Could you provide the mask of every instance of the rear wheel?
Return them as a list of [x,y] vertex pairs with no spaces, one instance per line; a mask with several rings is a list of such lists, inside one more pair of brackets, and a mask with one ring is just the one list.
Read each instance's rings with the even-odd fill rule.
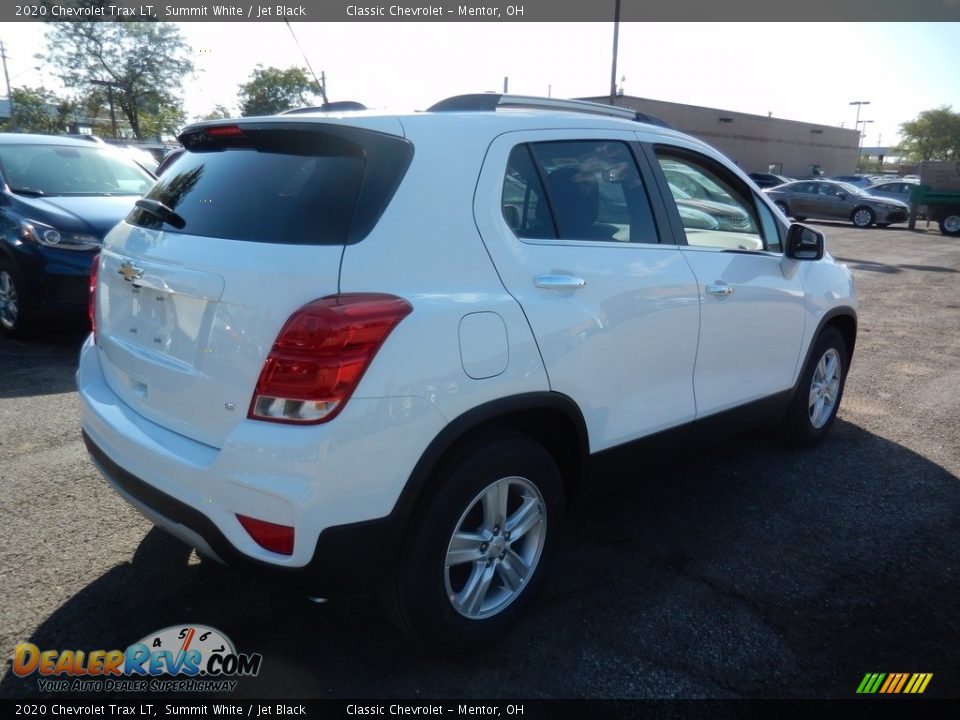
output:
[[851,220],[854,225],[859,228],[868,228],[873,224],[875,217],[874,211],[867,207],[857,207],[851,215]]
[[952,211],[952,212],[939,220],[939,225],[941,233],[948,236],[960,236],[960,210]]
[[775,204],[778,209],[787,217],[789,218],[790,216],[788,207],[786,203],[781,201],[776,201]]
[[782,428],[785,438],[794,446],[809,447],[820,442],[833,424],[841,401],[846,377],[848,360],[846,345],[842,335],[836,328],[831,326],[824,329],[818,338],[802,373],[796,394],[782,422]]
[[557,545],[564,513],[564,491],[560,472],[551,455],[542,446],[522,435],[505,432],[473,444],[442,469],[435,489],[412,519],[414,525],[403,552],[397,577],[385,594],[386,607],[402,630],[421,643],[440,649],[463,651],[491,644],[518,619],[531,603]]

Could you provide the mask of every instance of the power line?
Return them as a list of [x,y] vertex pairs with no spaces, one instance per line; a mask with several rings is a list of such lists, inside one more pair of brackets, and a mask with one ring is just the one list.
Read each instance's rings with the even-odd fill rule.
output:
[[284,15],[284,21],[288,28],[297,46],[300,50],[307,67],[319,90],[324,103],[328,102],[325,86],[325,76],[323,83],[318,79],[303,48],[302,47],[286,15]]

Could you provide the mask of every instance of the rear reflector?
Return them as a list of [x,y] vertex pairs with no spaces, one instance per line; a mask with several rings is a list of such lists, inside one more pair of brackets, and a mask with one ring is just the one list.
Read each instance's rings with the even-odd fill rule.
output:
[[413,310],[407,301],[391,295],[370,294],[342,294],[315,300],[300,308],[287,320],[266,360],[255,390],[248,414],[249,418],[283,423],[314,424],[331,420],[341,411],[384,341],[397,324]]
[[93,258],[89,280],[88,309],[91,330],[96,337],[96,293],[100,255],[98,252]]
[[294,527],[277,524],[238,514],[236,516],[241,524],[255,542],[262,547],[275,553],[292,556],[294,544]]

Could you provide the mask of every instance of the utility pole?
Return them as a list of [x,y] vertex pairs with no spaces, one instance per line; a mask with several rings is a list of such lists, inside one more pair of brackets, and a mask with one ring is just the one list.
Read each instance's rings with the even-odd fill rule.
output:
[[611,75],[609,104],[612,106],[615,105],[617,65],[619,28],[621,9],[621,0],[616,0],[615,5],[614,31]]
[[15,111],[14,102],[11,89],[7,65],[7,58],[4,45],[0,40],[0,57],[2,57],[5,80],[6,80],[7,95],[10,108],[10,130],[15,133],[18,128]]
[[[855,124],[855,129],[859,132],[859,125],[860,123],[859,116],[862,105],[870,104],[870,101],[851,101],[849,105],[857,105],[857,110]],[[858,136],[858,158],[856,171],[859,172],[860,168],[860,149],[861,141]]]

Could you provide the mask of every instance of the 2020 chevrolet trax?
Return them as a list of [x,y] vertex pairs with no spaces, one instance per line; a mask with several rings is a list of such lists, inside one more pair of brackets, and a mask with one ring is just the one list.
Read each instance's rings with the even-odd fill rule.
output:
[[[194,124],[179,137],[186,150],[106,240],[93,269],[90,298],[94,331],[83,347],[78,375],[83,433],[93,459],[115,489],[147,517],[213,559],[271,570],[298,579],[313,596],[376,591],[401,628],[428,645],[464,648],[491,641],[529,605],[557,547],[567,503],[576,492],[633,452],[705,426],[777,421],[796,445],[814,444],[829,430],[837,411],[856,338],[856,305],[851,273],[826,254],[821,233],[789,222],[734,164],[704,143],[618,108],[571,101],[480,94],[449,99],[422,113],[315,112]],[[670,177],[684,177],[712,190],[709,202],[678,191]]]

